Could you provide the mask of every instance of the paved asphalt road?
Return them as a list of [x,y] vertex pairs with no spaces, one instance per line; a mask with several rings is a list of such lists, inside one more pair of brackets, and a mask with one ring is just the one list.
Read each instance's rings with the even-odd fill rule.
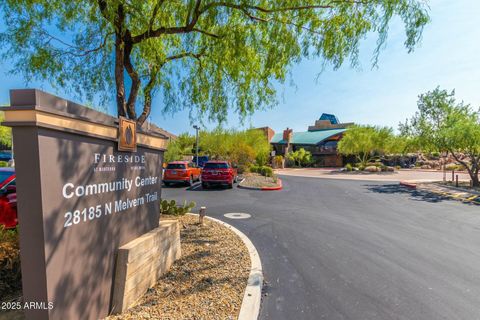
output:
[[[208,207],[208,214],[231,223],[249,236],[260,253],[266,280],[266,295],[262,304],[261,319],[363,319],[367,320],[380,319],[480,319],[480,207],[432,196],[400,187],[397,183],[386,183],[338,180],[283,176],[283,191],[267,192],[238,189],[204,191],[199,185],[188,191],[185,187],[164,188],[161,196],[166,199],[191,200]],[[223,217],[223,213],[240,212],[250,213],[252,217],[246,220],[233,220]]]

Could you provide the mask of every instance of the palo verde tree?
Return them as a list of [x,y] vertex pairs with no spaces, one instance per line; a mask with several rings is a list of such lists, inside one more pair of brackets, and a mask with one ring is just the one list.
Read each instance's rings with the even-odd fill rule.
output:
[[349,127],[337,145],[337,149],[340,154],[347,155],[354,155],[362,166],[366,166],[368,162],[374,159],[375,155],[381,155],[392,152],[392,150],[396,148],[394,143],[396,140],[391,128],[363,125],[354,125]]
[[187,108],[192,112],[221,122],[225,119],[229,109],[233,109],[242,117],[276,103],[275,83],[284,83],[290,66],[304,57],[318,57],[337,68],[347,60],[357,66],[360,41],[372,32],[379,35],[373,60],[375,64],[379,52],[386,39],[389,22],[396,15],[404,22],[406,36],[405,45],[410,52],[419,40],[424,26],[429,20],[424,0],[176,0],[85,0],[0,0],[3,15],[4,31],[0,36],[0,46],[4,58],[16,60],[11,71],[23,74],[26,79],[47,80],[55,86],[87,98],[100,97],[108,99],[115,90],[118,115],[134,119],[141,125],[150,114],[153,93],[161,94],[164,112]]
[[[462,102],[457,102],[455,98],[455,91],[448,92],[437,87],[435,90],[426,93],[419,96],[418,105],[418,111],[411,119],[400,125],[401,132],[406,136],[410,137],[418,151],[429,152],[439,152],[451,154],[455,160],[466,168],[472,180],[474,186],[480,186],[478,174],[480,170],[480,116],[478,110],[474,110],[471,106]],[[467,157],[461,157],[462,154]]]

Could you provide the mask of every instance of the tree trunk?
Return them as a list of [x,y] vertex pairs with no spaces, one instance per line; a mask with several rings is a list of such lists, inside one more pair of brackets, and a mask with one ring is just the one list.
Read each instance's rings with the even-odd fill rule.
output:
[[477,175],[473,175],[471,176],[472,182],[473,187],[480,187],[480,183],[479,179],[478,174]]
[[135,121],[137,117],[135,107],[136,100],[140,86],[141,82],[139,76],[134,67],[131,61],[131,53],[133,48],[133,44],[131,34],[129,30],[126,30],[125,35],[124,60],[124,65],[126,70],[132,81],[129,95],[128,100],[126,106],[126,110],[129,118]]
[[472,179],[472,186],[475,187],[480,187],[480,183],[478,174],[480,169],[479,167],[479,163],[478,162],[474,162],[475,160],[472,156],[472,167],[470,171],[469,171],[471,179]]

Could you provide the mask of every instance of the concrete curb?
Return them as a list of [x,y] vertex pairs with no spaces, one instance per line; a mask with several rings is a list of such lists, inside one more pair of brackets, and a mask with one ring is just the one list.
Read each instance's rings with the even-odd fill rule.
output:
[[403,181],[399,183],[401,184],[400,185],[410,188],[428,192],[434,194],[449,198],[453,200],[462,201],[460,202],[467,203],[471,203],[476,205],[480,205],[480,195],[474,194],[467,198],[462,198],[457,195],[456,196],[454,192],[447,192],[435,190],[433,190],[426,188],[422,188],[424,187],[417,188],[417,183],[411,182],[407,182]]
[[413,183],[405,181],[400,181],[400,183],[399,184],[406,187],[414,189],[416,189],[417,186],[416,183]]
[[[281,190],[283,187],[282,180],[279,178],[278,177],[279,186],[275,187],[254,187],[242,186],[240,181],[239,185],[238,183],[238,188],[251,190],[268,191],[272,191]],[[243,182],[245,179],[241,181]]]
[[[251,268],[241,307],[238,318],[238,320],[254,320],[258,318],[260,309],[262,293],[263,279],[263,274],[261,260],[257,250],[249,238],[242,232],[228,223],[212,217],[207,216],[205,217],[228,228],[238,235],[245,245],[249,253],[251,262]],[[198,216],[198,214],[192,213],[188,213],[191,215]]]

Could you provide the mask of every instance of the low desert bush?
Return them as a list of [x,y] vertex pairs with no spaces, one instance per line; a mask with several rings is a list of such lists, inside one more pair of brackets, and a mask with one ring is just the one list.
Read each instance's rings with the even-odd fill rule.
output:
[[0,300],[3,301],[3,297],[16,291],[21,288],[20,252],[19,248],[18,229],[8,230],[4,229],[2,224],[0,226]]
[[160,208],[161,214],[165,214],[177,216],[181,216],[184,215],[192,210],[196,205],[196,203],[192,201],[193,202],[188,203],[185,201],[183,205],[178,205],[175,200],[162,200],[161,203]]

